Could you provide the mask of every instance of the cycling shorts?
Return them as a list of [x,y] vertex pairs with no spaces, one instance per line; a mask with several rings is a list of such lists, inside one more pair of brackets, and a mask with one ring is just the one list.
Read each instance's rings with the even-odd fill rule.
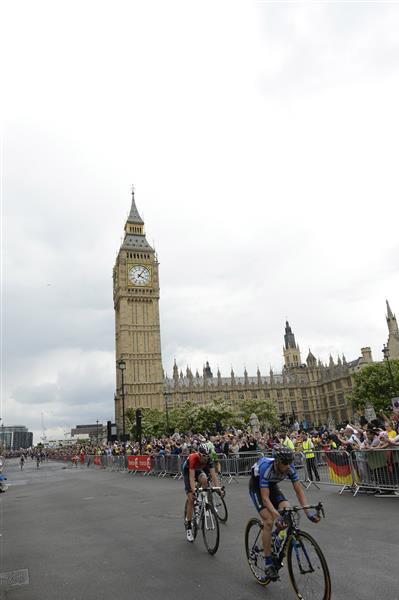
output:
[[[265,508],[261,495],[259,484],[259,477],[251,475],[249,483],[249,493],[257,511],[259,512]],[[281,502],[286,501],[286,498],[279,487],[277,483],[270,483],[269,490],[269,498],[274,508],[275,508],[277,511]]]

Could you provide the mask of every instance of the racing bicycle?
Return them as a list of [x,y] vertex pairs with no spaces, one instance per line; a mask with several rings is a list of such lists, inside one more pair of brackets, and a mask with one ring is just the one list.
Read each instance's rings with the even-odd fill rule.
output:
[[[205,546],[210,555],[215,554],[219,546],[220,531],[219,530],[219,521],[214,507],[209,499],[210,488],[199,488],[194,492],[194,498],[192,525],[194,540],[196,537],[199,529],[202,529],[202,533]],[[188,500],[186,500],[184,515],[184,522],[187,522],[186,514],[187,510]],[[217,491],[223,489],[214,487],[212,490]]]
[[[286,508],[279,511],[286,526],[284,539],[275,529],[272,536],[272,557],[275,568],[278,572],[283,566],[283,562],[286,557],[289,575],[297,600],[331,600],[331,581],[327,562],[319,546],[313,537],[298,528],[300,512],[305,509],[316,509],[317,515],[325,517],[323,505],[320,501],[318,505],[311,506]],[[265,577],[265,563],[262,539],[263,524],[258,518],[251,518],[247,524],[245,534],[245,542],[246,554],[249,566],[257,582],[264,586],[268,585],[272,579]]]

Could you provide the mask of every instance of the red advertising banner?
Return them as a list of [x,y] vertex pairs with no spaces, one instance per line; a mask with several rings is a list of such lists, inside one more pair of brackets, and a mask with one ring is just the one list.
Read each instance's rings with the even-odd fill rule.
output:
[[151,456],[133,456],[129,455],[128,458],[128,470],[135,471],[144,471],[148,472],[151,471]]

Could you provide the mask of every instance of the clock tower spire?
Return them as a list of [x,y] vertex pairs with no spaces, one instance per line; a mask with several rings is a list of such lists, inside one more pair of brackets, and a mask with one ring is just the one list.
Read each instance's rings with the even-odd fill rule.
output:
[[[144,229],[144,222],[136,207],[134,189],[132,189],[131,209],[124,228],[124,237],[113,270],[113,293],[115,316],[116,362],[115,419],[121,431],[122,427],[124,399],[125,413],[127,408],[163,408],[162,390],[163,386],[163,372],[161,358],[159,305],[160,292],[159,287],[158,261],[154,250],[147,241]],[[121,359],[125,363],[124,378],[124,389],[122,393],[122,378],[119,366]]]

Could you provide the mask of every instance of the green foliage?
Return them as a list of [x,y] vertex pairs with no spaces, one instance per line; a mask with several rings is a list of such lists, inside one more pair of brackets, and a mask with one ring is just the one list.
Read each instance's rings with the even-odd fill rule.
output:
[[348,398],[351,402],[354,408],[358,410],[363,410],[367,403],[371,403],[377,414],[381,409],[385,412],[392,412],[392,406],[391,400],[395,395],[395,388],[398,395],[399,393],[399,360],[394,360],[389,362],[394,381],[393,385],[387,362],[372,364],[364,368],[353,376],[355,384],[352,393]]
[[[278,423],[277,414],[273,404],[269,401],[254,399],[241,401],[240,407],[238,412],[234,410],[229,403],[221,398],[218,398],[204,405],[197,404],[193,401],[187,401],[168,411],[168,416],[164,410],[146,408],[142,408],[142,432],[145,437],[161,437],[169,434],[176,429],[181,432],[201,433],[205,431],[216,433],[216,422],[220,423],[222,430],[232,427],[238,427],[242,428],[249,425],[250,414],[255,413],[262,424],[276,427]],[[126,422],[126,430],[130,432],[134,440],[136,436],[135,417],[135,409],[129,408],[125,412]]]
[[[142,408],[142,434],[146,437],[160,437],[166,433],[167,429],[166,418],[166,414],[162,411],[158,409],[146,408]],[[125,414],[129,422],[129,427],[126,423],[126,429],[130,431],[131,435],[135,440],[136,436],[135,409],[129,407]]]
[[273,427],[278,427],[279,421],[276,409],[274,405],[270,400],[253,399],[240,400],[239,409],[240,413],[246,425],[248,425],[251,414],[255,413],[261,424]]

